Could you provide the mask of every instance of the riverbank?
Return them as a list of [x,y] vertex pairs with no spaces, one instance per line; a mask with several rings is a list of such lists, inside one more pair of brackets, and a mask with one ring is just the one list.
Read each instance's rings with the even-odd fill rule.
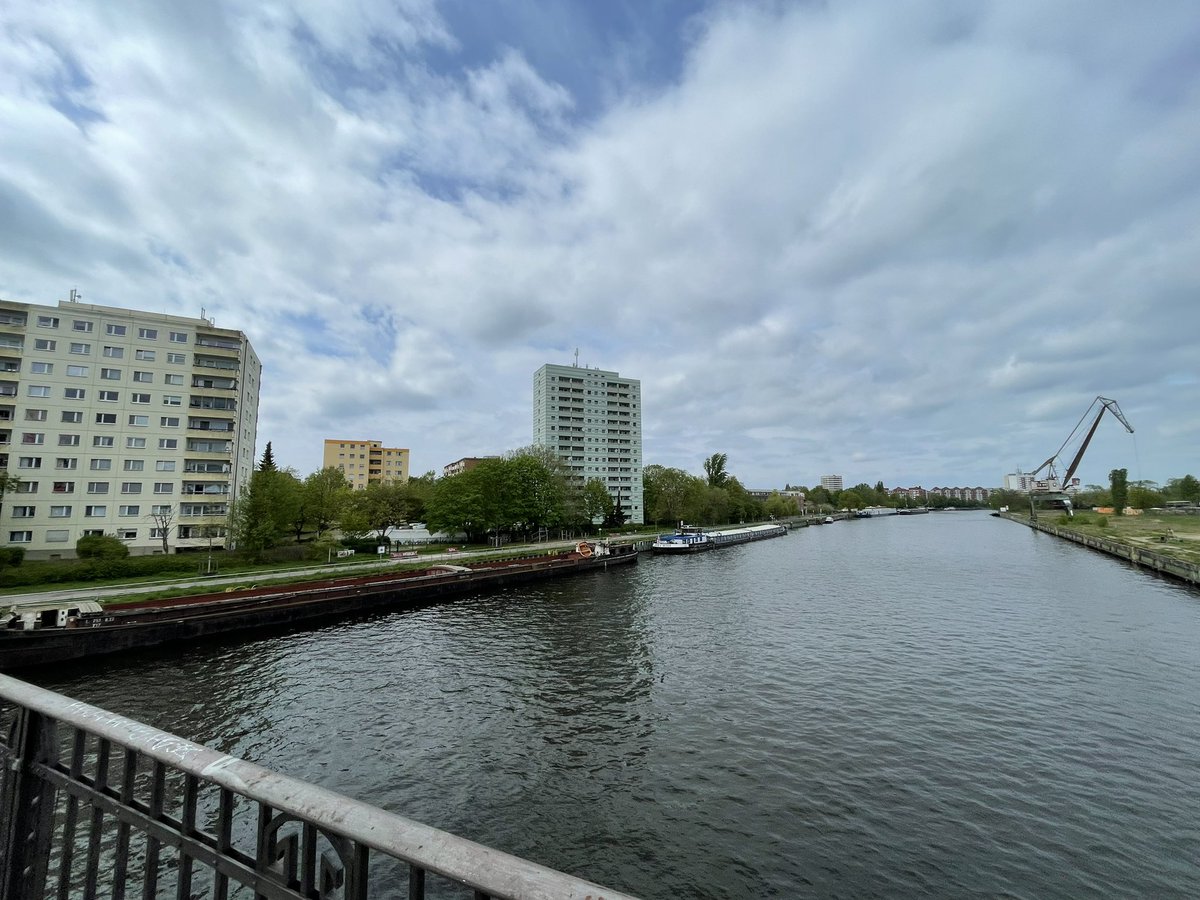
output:
[[[1098,519],[1087,513],[1081,513],[1063,525],[1060,517],[1043,517],[1035,521],[1024,515],[999,512],[1000,517],[1073,542],[1194,585],[1200,585],[1200,520],[1180,517],[1161,517],[1150,514],[1134,517],[1103,516]],[[1098,524],[1103,518],[1105,526]]]

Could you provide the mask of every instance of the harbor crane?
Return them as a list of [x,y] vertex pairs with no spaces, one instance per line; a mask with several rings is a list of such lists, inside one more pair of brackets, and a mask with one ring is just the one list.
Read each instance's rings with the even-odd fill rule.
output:
[[[1029,475],[1035,479],[1030,488],[1031,511],[1036,518],[1035,496],[1041,498],[1044,508],[1065,508],[1068,515],[1073,515],[1070,497],[1065,493],[1105,412],[1109,412],[1118,419],[1129,433],[1134,433],[1134,429],[1122,413],[1116,401],[1102,396],[1097,396],[1058,450]],[[1098,405],[1098,410],[1085,436],[1060,481],[1056,469],[1060,456]],[[1045,479],[1037,480],[1037,476],[1045,469],[1046,473]]]

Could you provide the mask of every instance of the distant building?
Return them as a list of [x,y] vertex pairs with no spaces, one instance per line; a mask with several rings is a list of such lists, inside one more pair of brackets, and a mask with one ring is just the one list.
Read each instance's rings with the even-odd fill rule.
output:
[[0,516],[0,541],[25,548],[30,559],[74,558],[77,539],[94,534],[115,534],[135,556],[162,553],[164,530],[169,553],[225,546],[230,500],[249,481],[253,470],[262,366],[244,332],[215,326],[211,320],[86,304],[71,299],[52,307],[0,300],[0,469],[19,479],[16,487],[4,493]]
[[349,439],[326,439],[324,443],[323,468],[334,468],[340,470],[354,489],[364,489],[371,483],[406,482],[409,477],[409,450],[405,448],[384,448],[380,441]]
[[843,491],[843,477],[840,475],[822,475],[820,481],[821,486],[831,493]]
[[568,365],[546,364],[535,373],[533,399],[533,438],[535,444],[552,450],[564,463],[572,480],[581,485],[592,479],[599,479],[625,514],[627,523],[644,523],[642,466],[641,381],[621,376],[618,372]]
[[950,499],[969,501],[987,501],[991,495],[991,489],[980,487],[935,487],[928,490],[928,495],[940,496]]
[[488,456],[484,457],[469,457],[458,460],[443,467],[443,477],[450,477],[470,470],[474,468],[484,460],[489,459],[496,459],[496,456]]
[[1022,472],[1019,468],[1016,473],[1006,474],[1004,478],[1004,490],[1026,492],[1032,489],[1035,481],[1034,477]]

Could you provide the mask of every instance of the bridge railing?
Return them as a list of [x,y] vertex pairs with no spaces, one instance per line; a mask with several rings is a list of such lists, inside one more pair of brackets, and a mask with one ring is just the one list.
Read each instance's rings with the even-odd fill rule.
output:
[[5,675],[0,679],[0,900],[90,900],[97,896],[228,900],[239,897],[278,900],[364,900],[368,897],[406,897],[417,900],[433,895],[518,900],[569,898],[576,900],[621,900],[627,896],[382,810]]

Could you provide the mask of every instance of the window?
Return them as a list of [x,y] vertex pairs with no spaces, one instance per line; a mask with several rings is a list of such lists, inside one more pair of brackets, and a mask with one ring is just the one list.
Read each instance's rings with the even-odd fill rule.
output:
[[88,373],[88,367],[81,365],[67,365],[66,374],[70,377],[86,377]]
[[107,513],[107,509],[106,505],[89,505],[85,507],[85,516],[90,517],[104,517]]
[[156,482],[154,485],[154,494],[169,494],[173,493],[173,482]]
[[131,426],[148,426],[149,422],[149,417],[145,415],[130,415],[128,419],[128,424]]
[[93,441],[93,447],[114,447],[114,438],[111,436],[94,436]]
[[26,494],[36,494],[38,491],[38,482],[32,481],[19,481],[15,489],[15,493]]
[[153,379],[153,374],[148,371],[139,371],[135,370],[131,379],[135,382],[148,383],[152,383]]
[[93,331],[93,323],[89,321],[74,320],[72,324],[73,331],[89,333]]
[[30,408],[25,410],[25,419],[28,421],[46,421],[47,417],[47,410],[43,409],[34,409]]
[[160,427],[179,427],[180,421],[180,417],[160,417]]
[[167,352],[167,362],[173,364],[182,364],[186,363],[186,354],[175,352]]
[[9,543],[27,543],[32,541],[32,531],[27,530],[23,531],[9,531]]
[[41,457],[20,457],[18,461],[18,468],[31,469],[37,469],[41,468]]
[[169,385],[183,385],[183,376],[179,374],[166,374],[164,377],[164,382]]
[[117,413],[97,413],[95,416],[95,420],[96,424],[116,424],[117,417]]
[[83,415],[82,411],[76,410],[67,410],[61,412],[61,421],[65,423],[81,424],[83,420]]
[[59,318],[50,316],[37,316],[37,324],[39,327],[58,328],[60,322]]
[[164,529],[157,527],[152,527],[150,530],[150,538],[155,539],[160,539],[163,537]]
[[161,438],[158,442],[158,449],[177,449],[178,445],[178,439]]
[[136,516],[140,514],[140,505],[121,505],[119,508],[119,516]]
[[163,395],[163,404],[170,406],[181,406],[181,395]]
[[70,353],[78,355],[89,355],[91,346],[89,343],[80,343],[72,342],[70,345]]
[[48,529],[46,532],[46,542],[51,543],[66,543],[69,539],[69,529]]
[[119,380],[121,377],[121,370],[113,368],[102,368],[100,371],[100,378],[106,380]]
[[110,346],[107,345],[103,347],[102,355],[106,357],[111,358],[123,358],[124,354],[124,347]]
[[138,337],[141,339],[152,340],[156,340],[158,336],[158,332],[157,329],[145,328],[138,328]]
[[56,341],[49,339],[35,339],[34,344],[34,350],[53,351],[56,349]]
[[130,402],[134,404],[150,404],[150,393],[132,393]]
[[126,495],[141,494],[142,490],[142,484],[138,482],[125,482],[121,484],[121,493]]
[[172,472],[176,470],[176,462],[173,460],[158,460],[156,463],[156,471],[163,472]]
[[69,517],[71,514],[72,507],[69,505],[52,505],[50,508],[50,517]]
[[144,471],[144,460],[138,459],[130,459],[124,461],[123,467],[124,471]]
[[56,458],[55,468],[61,470],[71,470],[76,469],[78,460],[75,458]]
[[188,337],[186,333],[170,331],[169,334],[169,341],[176,343],[187,343]]
[[99,392],[99,400],[102,402],[119,402],[119,391],[103,390]]
[[80,435],[76,434],[60,434],[58,437],[58,446],[80,446]]
[[31,397],[50,397],[50,387],[45,385],[28,385],[27,395]]
[[57,493],[74,493],[74,482],[54,482],[52,486],[52,492]]
[[112,460],[109,458],[94,458],[90,460],[90,469],[96,471],[102,471],[111,470],[112,464]]
[[13,506],[11,509],[11,514],[13,518],[31,518],[35,516],[35,506]]
[[106,334],[114,336],[125,336],[127,332],[127,328],[125,325],[107,324],[106,327]]
[[127,437],[125,444],[127,448],[134,449],[144,449],[146,446],[146,438],[142,437]]
[[24,444],[32,444],[39,445],[44,443],[44,433],[23,433],[21,443]]
[[137,536],[137,529],[122,528],[117,530],[117,538],[124,540],[134,540]]
[[169,515],[172,511],[172,504],[156,504],[151,506],[151,515]]
[[35,361],[30,363],[30,374],[53,374],[53,363]]
[[76,399],[80,400],[85,399],[86,394],[86,390],[81,388],[64,388],[64,398],[69,399]]
[[87,494],[108,494],[110,482],[105,481],[87,482]]
[[82,537],[90,536],[94,536],[103,535],[104,533],[103,529],[83,529],[81,535]]
[[156,351],[150,350],[139,349],[135,351],[135,357],[137,360],[148,361],[154,361],[156,356]]

